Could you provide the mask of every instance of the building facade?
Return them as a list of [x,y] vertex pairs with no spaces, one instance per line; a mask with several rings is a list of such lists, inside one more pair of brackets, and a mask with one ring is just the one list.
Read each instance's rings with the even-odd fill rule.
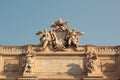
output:
[[51,30],[49,31],[46,30],[37,32],[36,35],[40,36],[40,44],[36,45],[13,46],[5,46],[1,45],[0,48],[0,80],[49,80],[97,80],[110,79],[115,80],[120,79],[120,52],[120,46],[106,46],[86,45],[80,45],[78,42],[78,36],[80,36],[84,34],[84,32],[77,31],[73,29],[70,29],[68,22],[65,22],[61,20],[63,19],[58,19],[58,21],[52,22],[51,25]]

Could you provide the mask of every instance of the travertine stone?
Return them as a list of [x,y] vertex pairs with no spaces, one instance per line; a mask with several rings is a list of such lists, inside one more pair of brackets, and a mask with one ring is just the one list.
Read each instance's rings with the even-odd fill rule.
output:
[[100,60],[98,58],[97,54],[94,52],[88,52],[90,53],[86,56],[87,58],[86,66],[87,68],[88,76],[99,76],[97,75],[101,76],[102,74],[101,75],[100,64]]
[[22,46],[5,46],[1,45],[0,48],[0,80],[81,80],[79,79],[88,80],[95,80],[112,79],[110,80],[120,79],[120,46],[106,46],[86,45],[80,45],[78,42],[78,36],[84,34],[83,32],[77,31],[73,29],[70,29],[70,27],[67,22],[63,21],[62,19],[58,19],[58,21],[52,22],[51,25],[51,29],[49,32],[46,28],[44,31],[39,31],[39,32],[35,34],[40,36],[40,44],[36,45],[31,45],[33,44]]
[[[65,57],[67,56],[40,56],[42,57],[37,57],[35,63],[35,67],[38,67],[36,68],[35,68],[35,72],[44,73],[53,73],[57,74],[61,73],[62,75],[62,73],[75,74],[82,74],[84,70],[83,69],[83,58],[82,58],[78,56],[71,57],[69,56]],[[42,67],[39,67],[40,66]]]
[[26,57],[24,69],[23,75],[24,75],[28,74],[26,75],[31,74],[29,75],[33,74],[33,70],[35,57],[35,54],[28,52],[27,51]]
[[68,22],[63,22],[62,19],[58,19],[58,21],[54,22],[52,22],[51,27],[55,28],[50,30],[52,31],[47,31],[46,29],[43,31],[44,32],[40,31],[35,34],[41,36],[40,40],[41,44],[41,48],[39,49],[44,50],[46,50],[44,49],[48,46],[47,45],[51,46],[51,48],[56,49],[54,50],[60,51],[64,49],[65,48],[71,47],[71,46],[75,48],[78,48],[79,44],[78,41],[78,37],[79,35],[83,35],[85,33],[83,32],[77,31],[73,29],[70,29],[68,24],[66,23]]

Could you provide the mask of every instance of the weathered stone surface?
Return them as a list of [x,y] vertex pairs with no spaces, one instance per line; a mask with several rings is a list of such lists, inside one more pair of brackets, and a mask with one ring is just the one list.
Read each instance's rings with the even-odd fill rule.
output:
[[[40,31],[36,34],[40,36],[40,43],[39,45],[35,45],[15,46],[0,46],[0,80],[38,80],[45,80],[43,79],[52,80],[81,80],[79,79],[88,80],[96,80],[111,79],[115,80],[116,79],[120,79],[120,52],[120,46],[106,46],[86,45],[80,45],[78,42],[78,37],[79,35],[83,35],[83,32],[80,32],[69,28],[68,22],[65,22],[60,19],[59,20],[52,23],[51,25],[52,29],[50,31],[44,30],[45,31]],[[91,72],[88,71],[90,68]]]
[[38,67],[34,69],[36,70],[34,71],[38,72],[43,73],[41,72],[45,73],[49,73],[60,74],[64,73],[73,74],[80,74],[83,70],[82,71],[83,67],[83,59],[78,56],[70,57],[72,56],[42,56],[38,58],[37,58],[35,62],[35,67]]

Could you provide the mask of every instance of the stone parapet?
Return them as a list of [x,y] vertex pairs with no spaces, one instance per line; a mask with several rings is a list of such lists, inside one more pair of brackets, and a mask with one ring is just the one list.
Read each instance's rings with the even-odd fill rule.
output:
[[99,55],[120,55],[120,46],[100,46],[90,45],[86,45],[82,46],[82,45],[77,48],[78,49],[80,50],[75,50],[71,48],[64,49],[64,51],[57,51],[51,50],[47,48],[47,50],[43,51],[39,51],[40,46],[38,45],[27,45],[25,46],[0,46],[0,53],[4,55],[8,54],[6,55],[17,54],[23,54],[28,51],[31,52],[36,52],[42,54],[42,53],[45,54],[49,53],[50,54],[56,54],[54,53],[58,54],[62,52],[62,54],[73,54],[68,52],[71,51],[69,52],[73,52],[77,54],[86,54],[90,52],[95,52]]
[[58,21],[52,22],[51,25],[51,29],[49,32],[46,28],[44,31],[39,31],[35,34],[39,36],[40,36],[40,44],[36,45],[28,44],[30,45],[18,46],[8,46],[0,45],[0,80],[82,80],[95,80],[112,79],[110,80],[120,79],[120,46],[106,46],[86,45],[80,45],[79,42],[78,37],[84,34],[84,32],[74,30],[69,27],[68,22],[64,21],[61,20],[63,19],[58,19]]

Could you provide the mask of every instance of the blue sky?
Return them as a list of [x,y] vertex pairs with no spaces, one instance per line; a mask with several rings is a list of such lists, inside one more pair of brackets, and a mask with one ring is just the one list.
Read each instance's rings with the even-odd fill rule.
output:
[[88,44],[99,45],[120,45],[120,0],[0,0],[0,45],[18,45],[35,44],[39,44],[39,37],[34,34],[40,30],[42,31],[45,28],[50,29],[50,24],[52,21],[56,21],[58,18],[62,18],[64,21],[68,21],[70,25],[70,27],[76,29],[76,30],[85,32],[85,34],[79,38],[80,40],[80,44],[84,45]]

